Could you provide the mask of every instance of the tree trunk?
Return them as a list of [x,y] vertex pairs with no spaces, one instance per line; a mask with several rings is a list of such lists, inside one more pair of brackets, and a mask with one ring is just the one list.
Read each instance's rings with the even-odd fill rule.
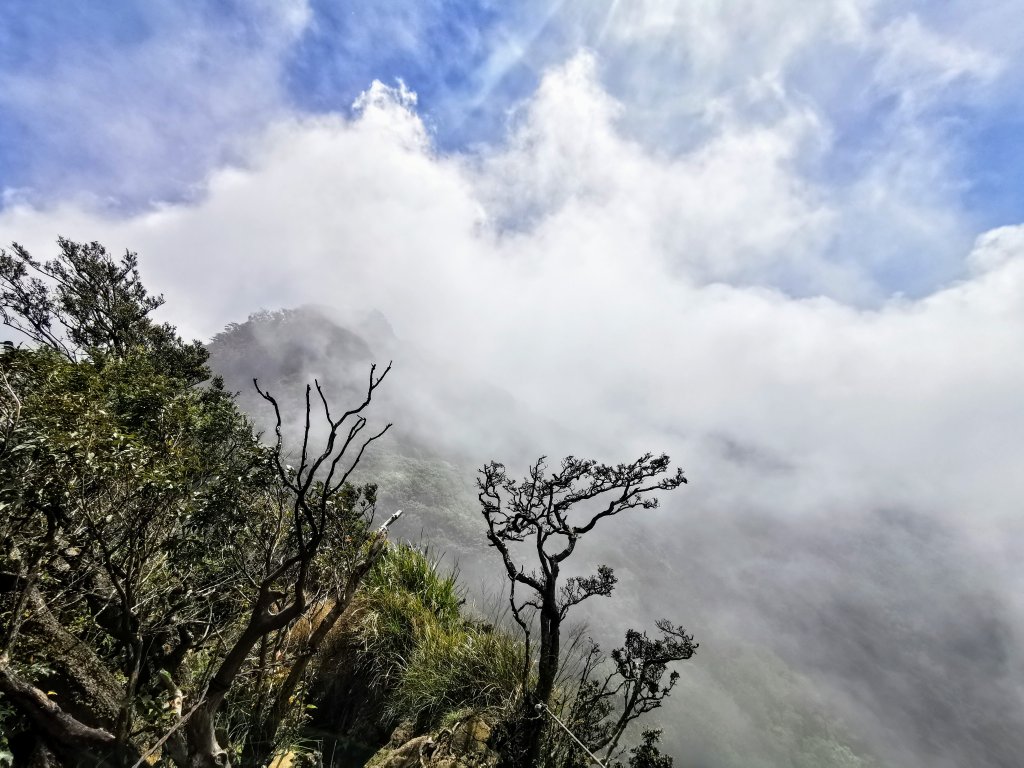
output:
[[56,522],[54,516],[47,514],[47,531],[42,544],[33,555],[26,574],[20,581],[20,588],[10,620],[3,646],[0,650],[0,657],[7,658],[12,654],[18,638],[24,615],[44,558],[52,549],[56,533]]
[[139,758],[139,751],[132,745],[118,745],[115,736],[107,730],[86,725],[64,711],[42,691],[19,677],[6,662],[0,662],[0,692],[21,712],[32,722],[47,746],[74,755],[76,763],[90,762],[90,758],[110,764],[109,758],[113,756],[113,764],[129,764]]
[[216,716],[223,698],[219,697],[213,701],[205,701],[193,714],[186,726],[186,742],[187,768],[228,768],[229,762],[227,751],[219,744],[215,731]]
[[[47,690],[56,690],[64,710],[76,718],[92,726],[112,728],[116,721],[121,701],[120,687],[110,672],[96,657],[94,652],[64,628],[53,615],[37,587],[31,585],[27,591],[28,611],[24,617],[20,629],[21,643],[27,646],[24,650],[44,659],[54,675],[46,680]],[[23,585],[21,577],[7,573],[0,573],[0,591],[13,592]]]
[[47,745],[43,740],[37,740],[33,748],[28,763],[28,768],[62,768],[63,763]]
[[215,731],[216,717],[222,703],[249,654],[261,638],[274,631],[282,629],[300,615],[305,606],[301,585],[296,587],[296,596],[290,604],[276,613],[269,611],[272,601],[268,582],[261,585],[260,596],[254,606],[247,626],[218,668],[207,689],[206,698],[189,719],[186,729],[186,739],[189,768],[227,768],[229,764],[228,753],[218,742]]
[[258,766],[267,764],[275,746],[276,736],[287,714],[294,696],[304,678],[308,666],[331,631],[350,605],[360,584],[385,549],[386,540],[382,537],[372,543],[366,557],[355,565],[346,580],[344,588],[336,594],[334,604],[313,631],[299,655],[294,659],[286,679],[279,690],[269,712],[257,732],[257,738],[253,741],[251,750],[248,746],[242,763],[248,766]]
[[[560,629],[561,619],[556,609],[551,609],[546,606],[541,610],[540,621],[540,645],[538,665],[538,681],[532,697],[527,697],[524,702],[524,714],[521,768],[534,768],[540,764],[542,740],[547,715],[543,707],[547,707],[554,689],[558,668],[560,648]],[[538,710],[539,704],[544,706]]]

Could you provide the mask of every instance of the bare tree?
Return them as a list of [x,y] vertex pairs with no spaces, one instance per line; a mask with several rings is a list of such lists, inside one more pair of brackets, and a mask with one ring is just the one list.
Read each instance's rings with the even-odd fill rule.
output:
[[[533,464],[524,480],[509,479],[503,464],[492,462],[483,467],[478,478],[479,499],[488,530],[488,542],[499,551],[510,583],[510,609],[527,638],[527,655],[522,682],[524,693],[524,724],[514,760],[525,766],[538,765],[544,721],[537,709],[549,705],[559,671],[561,626],[571,608],[594,596],[610,594],[616,581],[612,569],[602,564],[593,576],[561,578],[562,564],[573,554],[581,537],[593,530],[600,521],[632,509],[654,509],[659,503],[653,492],[672,490],[687,482],[680,468],[666,476],[671,464],[668,455],[655,457],[649,453],[628,464],[609,465],[570,456],[562,461],[559,470],[548,475],[544,457]],[[531,633],[531,611],[535,611],[539,629],[537,680],[531,685],[528,663]],[[518,561],[515,545],[528,543],[526,562]],[[525,597],[516,594],[525,590]]]
[[[311,571],[321,547],[339,520],[336,500],[369,445],[387,432],[391,424],[366,438],[359,438],[368,422],[362,412],[369,406],[374,392],[390,370],[390,365],[377,377],[376,366],[372,366],[364,402],[334,419],[320,383],[315,385],[328,431],[323,449],[318,454],[310,451],[312,404],[311,387],[307,385],[305,396],[305,420],[298,468],[293,468],[284,461],[281,411],[276,399],[253,382],[261,396],[274,407],[276,443],[273,454],[274,466],[281,482],[291,495],[289,546],[258,585],[247,625],[213,675],[197,711],[192,714],[186,729],[187,765],[191,768],[217,768],[228,764],[228,752],[219,744],[215,730],[217,713],[249,655],[261,639],[290,625],[307,610]],[[355,457],[346,461],[346,453],[355,445],[359,446]]]

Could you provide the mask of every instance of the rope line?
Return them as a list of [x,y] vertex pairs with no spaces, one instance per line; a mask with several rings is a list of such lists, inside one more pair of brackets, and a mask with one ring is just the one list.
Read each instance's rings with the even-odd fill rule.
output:
[[133,764],[132,768],[140,768],[147,760],[152,755],[166,743],[170,737],[180,729],[196,711],[205,699],[207,691],[205,689],[196,702],[185,714],[180,716],[177,722],[148,750],[141,756],[137,762]]
[[592,753],[586,746],[568,727],[545,703],[541,702],[536,705],[537,711],[546,711],[560,726],[588,755],[592,761],[602,768],[606,768],[605,764]]

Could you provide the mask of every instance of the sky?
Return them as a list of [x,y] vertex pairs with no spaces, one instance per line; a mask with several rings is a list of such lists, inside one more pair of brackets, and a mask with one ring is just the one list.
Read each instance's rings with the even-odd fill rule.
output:
[[[20,241],[39,257],[51,255],[58,235],[139,251],[144,279],[169,299],[163,316],[203,340],[255,310],[311,303],[383,311],[397,332],[457,373],[485,378],[579,438],[563,452],[596,452],[618,461],[643,450],[666,450],[685,466],[692,482],[674,515],[700,514],[701,525],[667,522],[687,553],[725,583],[736,607],[715,612],[716,632],[738,627],[803,671],[887,762],[897,766],[1005,766],[1020,742],[1002,718],[1024,712],[1024,569],[1021,565],[1024,445],[1024,148],[1024,26],[1015,0],[777,0],[574,0],[510,3],[427,0],[58,4],[9,0],[0,7],[0,242]],[[878,636],[906,643],[901,652],[871,650]],[[883,670],[862,681],[851,658]]]

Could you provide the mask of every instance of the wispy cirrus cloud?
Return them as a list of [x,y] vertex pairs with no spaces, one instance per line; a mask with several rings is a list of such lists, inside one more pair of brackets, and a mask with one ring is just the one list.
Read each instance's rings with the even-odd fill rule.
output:
[[310,18],[304,1],[254,4],[245,16],[215,4],[187,6],[168,2],[110,8],[7,5],[0,13],[0,45],[4,50],[0,79],[0,177],[6,203],[23,198],[44,203],[81,197],[95,205],[133,208],[194,195],[208,171],[231,159],[238,141],[281,115],[287,100],[281,80],[283,55],[299,36]]

